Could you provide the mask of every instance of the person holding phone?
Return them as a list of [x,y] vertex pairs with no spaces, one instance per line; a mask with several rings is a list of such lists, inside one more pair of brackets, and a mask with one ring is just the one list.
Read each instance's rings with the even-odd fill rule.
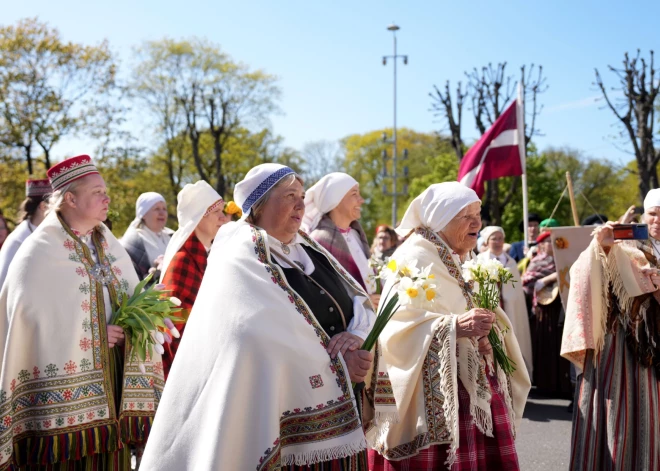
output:
[[641,225],[608,222],[594,230],[594,238],[590,245],[580,256],[571,269],[571,279],[561,351],[562,356],[572,362],[583,375],[576,391],[570,470],[591,471],[606,469],[660,469],[660,422],[656,419],[660,406],[660,189],[650,190],[645,199]]

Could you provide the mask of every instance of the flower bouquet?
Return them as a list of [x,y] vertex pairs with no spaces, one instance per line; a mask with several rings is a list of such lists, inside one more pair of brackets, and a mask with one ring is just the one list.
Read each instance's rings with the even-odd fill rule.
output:
[[[469,260],[462,265],[463,271],[463,278],[467,281],[473,281],[477,284],[478,288],[473,296],[478,307],[489,310],[494,312],[496,308],[500,305],[500,287],[510,282],[514,284],[513,274],[496,259],[492,259],[485,261]],[[493,350],[493,355],[495,362],[506,374],[510,375],[516,370],[514,362],[508,358],[504,351],[504,347],[501,339],[494,327],[489,331],[488,338]]]
[[181,336],[172,321],[183,323],[188,319],[181,315],[181,301],[175,297],[168,297],[169,291],[161,284],[149,284],[152,277],[151,273],[137,285],[132,296],[122,293],[119,305],[112,317],[110,323],[122,327],[128,340],[129,356],[129,362],[138,361],[140,371],[145,372],[143,363],[147,358],[152,356],[155,350],[159,355],[164,353],[163,343],[171,343],[173,337],[177,338]]
[[436,297],[435,285],[431,282],[435,277],[430,273],[431,265],[422,270],[418,269],[416,260],[411,260],[391,258],[381,269],[378,278],[384,281],[393,281],[385,298],[394,290],[396,291],[386,302],[379,307],[374,326],[362,345],[361,349],[370,351],[375,345],[380,334],[399,307],[410,305],[421,308],[429,306]]

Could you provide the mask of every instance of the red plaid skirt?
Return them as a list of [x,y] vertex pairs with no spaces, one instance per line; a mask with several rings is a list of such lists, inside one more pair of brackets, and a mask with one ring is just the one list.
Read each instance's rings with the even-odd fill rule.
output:
[[[456,461],[450,471],[519,471],[519,466],[515,444],[507,409],[504,397],[500,394],[496,376],[488,376],[492,392],[491,411],[493,419],[493,437],[488,437],[480,432],[474,424],[469,412],[469,395],[459,380],[459,429],[460,435]],[[389,461],[373,450],[368,451],[369,471],[432,471],[448,469],[445,463],[449,449],[449,445],[434,445],[429,448],[421,451],[413,457],[398,461]]]

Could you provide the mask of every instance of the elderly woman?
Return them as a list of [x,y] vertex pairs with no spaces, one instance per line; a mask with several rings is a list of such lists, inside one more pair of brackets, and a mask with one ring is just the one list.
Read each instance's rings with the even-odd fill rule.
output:
[[[375,408],[374,426],[368,431],[370,470],[518,470],[518,460],[514,442],[515,432],[520,422],[530,383],[515,335],[508,318],[499,307],[495,313],[475,307],[471,284],[465,282],[461,274],[461,265],[472,257],[481,223],[480,212],[481,202],[474,191],[454,181],[432,185],[411,203],[397,231],[402,236],[410,235],[394,254],[394,259],[416,261],[419,269],[429,267],[440,293],[426,310],[404,306],[397,311],[380,336],[381,351],[378,360],[378,379],[373,388]],[[494,327],[498,330],[507,354],[518,365],[511,377],[493,366],[492,351],[486,335]]]
[[[177,212],[179,228],[172,237],[164,256],[161,281],[172,295],[181,300],[181,307],[189,313],[194,303],[206,269],[209,250],[219,228],[231,218],[223,212],[224,201],[216,191],[205,181],[199,181],[194,184],[187,184],[178,194]],[[163,364],[166,379],[180,341],[180,337],[164,345]],[[182,336],[185,324],[174,325]]]
[[660,470],[660,423],[657,419],[660,403],[660,280],[658,274],[660,267],[660,189],[650,190],[645,199],[642,222],[647,224],[650,238],[646,240],[613,241],[614,222],[596,228],[594,239],[571,268],[571,280],[561,352],[583,374],[576,393],[576,407],[574,411],[570,469],[575,471],[618,470]]
[[370,277],[371,273],[368,261],[371,254],[366,236],[358,220],[361,215],[361,207],[365,200],[360,196],[359,183],[352,177],[344,173],[337,172],[329,174],[322,178],[305,193],[305,214],[303,222],[303,227],[311,237],[328,250],[362,287],[370,293],[374,292],[374,285]]
[[501,288],[501,306],[511,322],[528,372],[531,378],[533,370],[531,337],[527,307],[521,281],[516,262],[505,250],[505,233],[502,227],[496,226],[488,226],[481,231],[481,237],[485,240],[486,250],[478,255],[477,260],[486,261],[490,259],[496,259],[513,274],[513,283],[504,284]]
[[11,234],[7,238],[5,242],[0,249],[0,288],[2,287],[9,266],[20,246],[34,231],[44,219],[47,207],[47,197],[52,191],[49,180],[45,179],[38,180],[26,180],[26,199],[21,203],[20,210],[20,216],[21,222]]
[[376,230],[376,234],[371,248],[372,258],[382,261],[392,256],[398,245],[398,236],[392,228],[386,225],[379,225]]
[[532,334],[534,369],[538,374],[533,379],[538,392],[558,397],[570,398],[572,390],[570,380],[570,363],[560,356],[561,339],[565,315],[558,288],[558,276],[554,259],[554,254],[550,231],[541,233],[537,238],[537,253],[531,260],[522,278],[522,284],[526,294],[532,301],[533,322],[532,327]]
[[175,470],[194,469],[234,470],[366,470],[366,443],[360,416],[360,401],[350,383],[362,383],[366,378],[374,355],[358,348],[372,327],[373,317],[365,291],[319,244],[299,230],[305,209],[303,182],[290,168],[277,164],[263,164],[253,168],[235,188],[234,195],[243,212],[243,221],[226,223],[217,235],[202,284],[172,368],[142,464],[145,469]]
[[0,404],[1,441],[0,468],[41,469],[130,469],[129,443],[138,445],[146,441],[163,385],[163,376],[159,372],[160,356],[156,354],[145,365],[147,373],[141,373],[136,364],[124,366],[123,329],[108,323],[123,294],[132,294],[138,280],[127,253],[101,221],[105,219],[110,201],[104,181],[89,157],[84,155],[66,160],[50,169],[48,175],[54,191],[50,199],[50,213],[21,247],[10,267],[0,295],[0,362],[2,366]]
[[[166,227],[168,218],[167,205],[163,196],[154,192],[149,192],[139,195],[136,204],[136,216],[120,241],[130,256],[136,271],[140,279],[144,279],[151,271],[160,270],[163,257],[173,232],[172,230]],[[156,278],[160,276],[158,272]]]

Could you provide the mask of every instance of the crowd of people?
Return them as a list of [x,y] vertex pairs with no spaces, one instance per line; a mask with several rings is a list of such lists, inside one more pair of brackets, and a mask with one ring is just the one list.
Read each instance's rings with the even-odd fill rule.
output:
[[[530,388],[554,397],[574,398],[571,470],[660,469],[660,426],[653,416],[660,406],[660,301],[658,259],[660,244],[660,189],[648,192],[643,219],[649,226],[650,240],[615,243],[607,217],[595,214],[584,225],[597,225],[592,244],[574,265],[567,309],[559,298],[551,232],[560,223],[531,214],[526,222],[530,239],[507,244],[505,231],[497,226],[482,227],[480,199],[474,191],[456,182],[433,184],[412,201],[398,227],[378,226],[370,242],[360,223],[363,200],[357,180],[344,173],[330,173],[311,186],[287,166],[268,162],[252,168],[234,188],[234,201],[227,202],[204,180],[185,186],[177,196],[177,231],[168,228],[167,202],[162,195],[150,191],[137,197],[135,218],[119,241],[106,224],[110,201],[104,181],[89,155],[65,160],[49,169],[47,180],[28,180],[19,225],[10,233],[3,217],[0,223],[0,469],[131,470],[131,453],[142,470],[227,469],[346,471],[374,470],[519,470],[515,441]],[[178,299],[189,320],[174,327],[181,334],[138,366],[128,360],[124,330],[110,322],[123,293],[130,294],[147,275]],[[375,276],[391,260],[415,260],[438,289],[426,306],[402,305],[386,325],[373,352],[361,349],[380,308],[397,293]],[[492,311],[477,306],[474,284],[463,279],[461,267],[467,260],[494,260],[510,270],[514,282],[500,286],[500,306]],[[517,368],[510,374],[494,364],[490,330]]]

